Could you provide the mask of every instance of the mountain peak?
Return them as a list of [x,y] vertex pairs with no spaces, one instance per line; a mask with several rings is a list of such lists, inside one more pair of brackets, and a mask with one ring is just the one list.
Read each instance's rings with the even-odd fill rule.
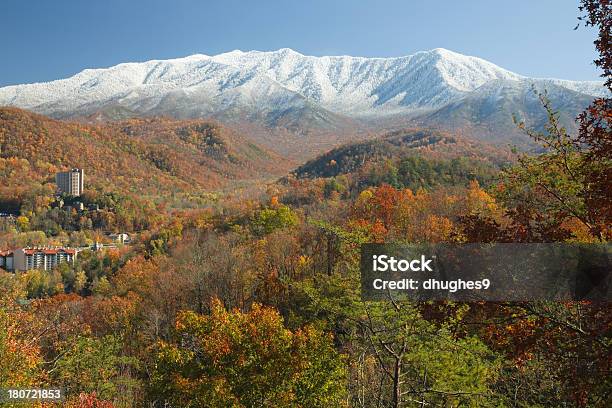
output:
[[290,48],[284,47],[286,48],[282,48],[276,51],[277,53],[286,54],[293,54],[297,55],[304,56],[304,55]]
[[445,48],[438,47],[425,52],[428,52],[436,54],[437,54],[441,56],[466,56],[463,54],[461,54]]

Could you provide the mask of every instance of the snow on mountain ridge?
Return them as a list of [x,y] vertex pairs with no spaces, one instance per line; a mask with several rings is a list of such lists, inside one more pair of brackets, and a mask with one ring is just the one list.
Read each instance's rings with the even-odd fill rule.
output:
[[[377,58],[342,56],[308,57],[286,47],[276,51],[233,51],[212,56],[197,54],[181,58],[121,64],[108,68],[84,70],[70,78],[43,83],[11,86],[0,88],[0,105],[12,105],[48,114],[86,112],[107,105],[118,104],[142,113],[154,110],[163,102],[186,95],[188,107],[209,115],[232,106],[267,111],[291,108],[292,104],[303,104],[302,97],[312,101],[332,112],[354,116],[364,116],[397,113],[408,114],[415,111],[437,109],[476,90],[484,84],[494,80],[527,81],[549,81],[573,91],[599,96],[604,92],[600,83],[530,79],[506,70],[479,58],[464,55],[440,48],[403,57]],[[278,106],[279,101],[289,105]]]
[[389,58],[374,58],[343,56],[329,56],[321,57],[305,56],[288,48],[271,52],[252,51],[248,52],[235,51],[211,57],[212,60],[268,76],[295,92],[300,93],[330,110],[352,115],[404,108],[410,109],[439,107],[461,93],[471,91],[491,79],[504,78],[519,79],[519,76],[480,59],[466,56],[442,49],[420,52],[410,56]]

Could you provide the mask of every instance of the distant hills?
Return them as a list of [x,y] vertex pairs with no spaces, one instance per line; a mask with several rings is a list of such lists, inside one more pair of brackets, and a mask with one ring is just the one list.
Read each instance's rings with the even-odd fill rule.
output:
[[58,118],[87,118],[102,121],[163,115],[179,119],[212,118],[235,127],[250,129],[250,138],[278,152],[300,158],[310,157],[340,143],[370,136],[384,129],[395,129],[407,126],[430,127],[458,131],[477,138],[502,143],[524,141],[512,122],[513,114],[538,127],[546,117],[532,90],[547,91],[564,124],[571,128],[575,117],[594,97],[604,95],[606,91],[600,82],[528,78],[501,68],[487,61],[442,49],[436,49],[398,58],[326,57],[305,56],[288,48],[270,52],[236,51],[213,56],[195,55],[184,58],[120,64],[111,68],[85,70],[70,78],[44,83],[0,87],[0,105],[16,106]]
[[94,125],[59,121],[15,108],[0,108],[0,187],[5,197],[27,193],[38,185],[53,184],[55,171],[73,167],[85,168],[86,186],[104,191],[130,192],[140,194],[169,194],[219,188],[226,185],[228,181],[280,176],[290,168],[290,163],[278,155],[253,143],[238,133],[214,122],[199,120],[178,121],[164,118],[132,119],[108,124]]
[[379,138],[360,142],[350,143],[336,148],[307,162],[296,169],[293,173],[296,177],[301,178],[333,177],[341,175],[360,172],[374,165],[382,165],[388,160],[395,161],[411,157],[417,157],[432,161],[447,161],[455,159],[472,160],[472,167],[486,166],[493,168],[509,163],[514,159],[512,154],[506,149],[499,149],[489,144],[453,136],[449,133],[433,130],[405,129],[391,132]]

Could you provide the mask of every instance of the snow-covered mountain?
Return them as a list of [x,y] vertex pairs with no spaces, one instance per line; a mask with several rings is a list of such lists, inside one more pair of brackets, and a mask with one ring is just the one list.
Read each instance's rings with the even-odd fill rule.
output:
[[[69,78],[43,83],[0,87],[0,105],[10,105],[57,117],[69,117],[87,115],[103,110],[122,111],[138,115],[166,114],[181,118],[216,117],[221,119],[254,121],[270,126],[284,126],[290,129],[302,126],[334,127],[351,120],[366,121],[392,117],[445,119],[434,113],[460,107],[463,102],[478,100],[485,112],[502,109],[504,99],[509,95],[525,95],[532,86],[541,89],[555,88],[555,97],[565,102],[577,100],[580,106],[586,100],[606,94],[602,83],[528,78],[504,69],[482,59],[463,55],[441,48],[396,58],[372,58],[341,56],[316,57],[303,55],[290,49],[281,49],[273,52],[235,51],[213,56],[197,55],[168,60],[155,60],[139,63],[126,63],[103,69],[87,69]],[[520,101],[511,105],[520,112],[507,112],[523,114]]]

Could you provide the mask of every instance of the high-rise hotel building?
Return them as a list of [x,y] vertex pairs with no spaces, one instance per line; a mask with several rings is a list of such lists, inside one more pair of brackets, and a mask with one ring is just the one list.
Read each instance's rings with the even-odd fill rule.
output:
[[56,174],[56,182],[58,189],[60,193],[64,193],[73,196],[79,196],[83,193],[84,183],[84,170],[75,168],[69,171],[65,172],[61,172]]

